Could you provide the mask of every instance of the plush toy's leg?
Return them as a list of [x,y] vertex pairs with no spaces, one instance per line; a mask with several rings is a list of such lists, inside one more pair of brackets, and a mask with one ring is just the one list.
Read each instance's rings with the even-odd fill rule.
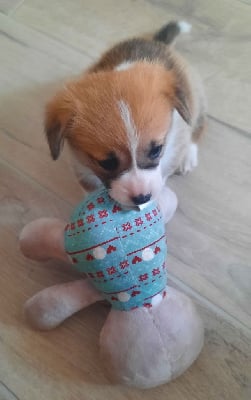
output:
[[101,353],[107,367],[107,371],[113,381],[119,382],[131,386],[143,388],[150,388],[167,382],[184,372],[196,359],[202,348],[204,335],[202,322],[191,300],[181,293],[169,287],[165,298],[158,305],[154,305],[149,309],[142,307],[135,310],[126,312],[114,310],[111,311],[101,333],[100,342]]
[[103,299],[99,292],[90,284],[88,280],[79,280],[57,285],[42,290],[27,301],[24,308],[25,315],[29,323],[36,329],[47,330],[54,328],[76,312],[94,303]]
[[169,222],[173,216],[177,208],[178,202],[176,194],[169,188],[165,186],[162,190],[157,200],[161,210],[165,223]]
[[20,247],[22,252],[25,256],[34,260],[44,261],[52,258],[56,258],[64,260],[69,261],[68,257],[64,250],[64,229],[66,224],[62,221],[58,219],[54,218],[40,218],[26,225],[23,229],[19,237],[20,241]]

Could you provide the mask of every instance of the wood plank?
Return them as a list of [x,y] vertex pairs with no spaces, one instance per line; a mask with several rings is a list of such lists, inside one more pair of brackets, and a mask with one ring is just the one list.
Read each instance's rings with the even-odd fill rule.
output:
[[43,129],[43,117],[45,104],[55,91],[62,83],[61,78],[66,79],[82,69],[82,65],[89,60],[86,56],[52,40],[41,34],[12,21],[5,16],[0,16],[0,21],[2,32],[0,39],[0,46],[3,56],[1,60],[0,69],[0,88],[1,92],[0,107],[0,118],[1,122],[0,139],[1,143],[0,153],[6,161],[10,161],[15,166],[23,170],[46,187],[59,194],[63,198],[75,204],[83,194],[69,166],[69,157],[67,150],[57,164],[51,160]]
[[0,0],[0,12],[5,14],[9,14],[15,10],[22,2],[22,0]]
[[[66,154],[56,163],[52,161],[48,153],[47,148],[43,153],[40,148],[36,148],[36,144],[33,139],[29,145],[19,141],[14,134],[12,135],[8,132],[0,129],[0,140],[1,144],[0,149],[0,157],[18,169],[23,171],[33,179],[41,184],[44,188],[48,189],[55,194],[69,203],[73,206],[80,202],[84,195],[84,192],[80,186],[73,172],[68,155]],[[43,146],[47,145],[44,138]],[[40,131],[41,137],[39,141],[44,137]]]
[[1,382],[0,383],[0,396],[1,400],[18,400],[18,398],[14,393],[10,391],[8,387],[6,386]]
[[251,216],[250,212],[251,194],[250,172],[251,168],[251,142],[249,136],[244,136],[216,122],[210,121],[208,134],[205,138],[199,155],[200,165],[191,175],[184,177],[173,177],[170,181],[179,198],[179,208],[174,218],[168,226],[168,236],[169,250],[171,254],[169,265],[170,272],[187,285],[238,320],[247,327],[251,328],[250,307],[251,268],[251,256],[250,240],[251,234]]
[[[0,257],[2,268],[0,276],[0,352],[1,356],[0,371],[0,378],[4,386],[21,400],[76,399],[89,399],[100,400],[106,398],[113,400],[141,400],[163,400],[167,398],[171,400],[207,400],[219,398],[229,400],[241,399],[246,400],[250,398],[250,341],[245,335],[220,318],[203,308],[199,309],[206,325],[206,337],[205,346],[199,359],[183,376],[170,384],[146,391],[126,388],[109,384],[103,374],[98,355],[98,336],[109,309],[103,305],[96,305],[79,313],[54,331],[41,333],[29,329],[22,317],[22,305],[27,298],[42,288],[54,283],[71,279],[75,276],[64,265],[54,262],[42,264],[26,260],[20,255],[17,244],[17,236],[22,226],[30,220],[45,214],[66,217],[69,211],[69,206],[15,169],[0,161],[1,180],[0,193],[0,234],[1,238]],[[9,395],[6,400],[13,400]]]
[[0,15],[0,21],[2,32],[0,39],[1,52],[5,55],[1,59],[0,69],[1,77],[1,116],[1,128],[14,135],[18,140],[28,144],[32,143],[41,150],[48,149],[43,136],[41,133],[43,120],[44,106],[47,101],[64,82],[75,74],[79,74],[89,61],[89,57],[51,39],[40,33],[25,27],[13,21],[4,15]]
[[196,0],[192,2],[171,0],[125,0],[121,2],[114,0],[107,0],[103,8],[99,0],[87,1],[77,0],[73,2],[61,1],[47,2],[43,0],[26,0],[16,11],[14,15],[15,19],[27,25],[44,32],[73,47],[85,51],[92,57],[98,57],[102,51],[115,42],[126,38],[156,29],[171,19],[185,19],[193,24],[193,31],[187,38],[181,39],[178,47],[200,72],[205,81],[207,94],[209,101],[209,113],[215,117],[242,129],[250,133],[249,112],[250,108],[251,72],[249,67],[251,60],[251,20],[250,5],[232,0],[209,1],[206,5],[204,0]]

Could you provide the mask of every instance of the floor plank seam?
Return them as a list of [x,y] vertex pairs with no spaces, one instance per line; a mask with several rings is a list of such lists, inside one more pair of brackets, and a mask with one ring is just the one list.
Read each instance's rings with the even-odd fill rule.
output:
[[207,114],[208,118],[211,120],[223,125],[224,126],[236,132],[246,138],[251,139],[251,132],[246,131],[238,127],[232,125],[228,123],[217,118],[210,114]]
[[25,0],[21,0],[11,9],[10,10],[8,14],[8,16],[9,16],[11,17],[23,4]]
[[7,33],[1,29],[0,32],[1,35],[10,40],[22,46],[23,47],[29,48],[29,46],[27,46],[27,44],[20,40]]
[[95,60],[96,57],[89,53],[89,52],[67,43],[55,36],[51,34],[46,33],[43,31],[39,29],[36,29],[33,27],[32,26],[21,23],[14,18],[12,17],[16,15],[14,14],[10,15],[12,16],[7,16],[4,14],[2,14],[6,17],[9,17],[12,22],[21,26],[34,32],[36,32],[48,39],[52,40],[56,43],[59,43],[67,48],[68,48],[75,51],[79,54],[89,57],[91,62]]
[[72,207],[73,205],[68,201],[64,198],[58,195],[58,193],[52,191],[40,183],[22,170],[9,163],[8,160],[4,159],[1,155],[0,158],[0,162],[1,162],[9,168],[15,171],[18,175],[22,175],[23,176],[34,184],[41,189],[42,189],[48,193],[49,193],[57,198],[63,202],[68,206]]
[[35,151],[36,151],[36,149],[28,143],[23,141],[19,139],[13,134],[9,131],[2,127],[0,127],[0,132],[1,132],[5,135],[11,139],[24,146]]
[[171,273],[168,274],[169,280],[174,282],[175,284],[176,285],[186,293],[187,293],[193,297],[198,301],[198,303],[204,306],[208,309],[222,318],[236,328],[238,328],[246,335],[251,338],[251,330],[248,326],[243,324],[243,323],[220,307],[211,302],[210,300],[200,294]]
[[21,400],[20,399],[7,385],[1,380],[0,379],[0,383],[6,390],[8,392],[17,400]]

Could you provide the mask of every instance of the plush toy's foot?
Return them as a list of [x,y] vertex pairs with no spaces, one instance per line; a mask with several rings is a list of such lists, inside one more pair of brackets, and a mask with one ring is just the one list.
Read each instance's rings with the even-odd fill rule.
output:
[[128,385],[143,388],[150,388],[167,382],[184,372],[196,359],[202,348],[204,336],[203,326],[194,306],[189,298],[172,288],[167,288],[167,295],[161,303],[148,309],[142,307],[133,311],[123,312],[112,310],[102,330],[100,342],[102,355],[107,366],[107,371],[113,381],[119,382]]
[[103,299],[99,292],[90,284],[88,280],[79,280],[57,285],[47,288],[38,293],[26,302],[24,309],[25,316],[31,326],[36,329],[47,330],[54,328],[64,321],[64,320],[83,308]]
[[40,218],[30,223],[24,227],[21,233],[19,238],[20,242],[20,248],[22,252],[25,256],[34,260],[45,261],[51,258],[58,258],[63,260],[68,261],[68,257],[64,250],[64,231],[65,223],[62,221],[55,218]]

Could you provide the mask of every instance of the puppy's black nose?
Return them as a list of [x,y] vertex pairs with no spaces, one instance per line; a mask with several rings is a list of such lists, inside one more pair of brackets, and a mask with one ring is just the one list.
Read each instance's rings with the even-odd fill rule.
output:
[[141,194],[137,196],[133,197],[132,196],[132,201],[133,201],[135,205],[139,205],[143,204],[147,202],[151,199],[151,193],[145,195]]

